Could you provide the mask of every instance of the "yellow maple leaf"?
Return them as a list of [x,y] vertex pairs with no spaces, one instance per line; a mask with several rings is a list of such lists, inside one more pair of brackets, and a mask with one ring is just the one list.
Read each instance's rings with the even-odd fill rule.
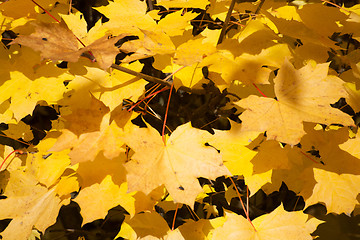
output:
[[304,43],[310,42],[327,47],[331,47],[335,49],[338,48],[333,41],[329,40],[329,36],[322,35],[322,31],[319,32],[318,29],[312,29],[307,26],[302,22],[294,20],[288,20],[281,18],[274,17],[274,16],[267,12],[263,12],[266,17],[265,21],[268,26],[276,33],[280,33],[286,36],[292,37],[296,39],[300,39]]
[[147,10],[147,6],[146,2],[134,0],[117,0],[113,1],[110,1],[108,5],[94,8],[103,14],[111,20],[103,24],[103,28],[111,31],[111,33],[117,35],[126,32],[135,35],[140,35],[142,34],[140,29],[145,30],[152,30],[158,27],[153,18],[148,14],[146,14]]
[[275,84],[275,92],[277,100],[269,98],[260,97],[252,95],[235,103],[241,107],[247,109],[240,117],[243,122],[243,130],[267,131],[268,139],[273,139],[293,145],[297,144],[305,133],[302,124],[304,122],[316,122],[326,124],[330,124],[335,123],[350,126],[354,125],[352,118],[338,109],[332,108],[329,104],[334,103],[347,94],[343,86],[343,81],[335,76],[327,76],[328,64],[319,64],[313,67],[309,64],[298,70],[297,71],[287,59],[280,69],[278,74],[274,80]]
[[[3,219],[12,218],[12,220],[5,230],[1,233],[2,239],[15,240],[26,240],[34,227],[40,231],[44,232],[46,228],[55,223],[58,212],[61,206],[69,203],[69,199],[60,200],[57,190],[59,190],[56,185],[49,189],[39,184],[36,178],[36,174],[33,173],[31,169],[25,168],[11,171],[10,175],[10,179],[3,194],[9,198],[0,200],[0,218]],[[66,195],[70,192],[61,191]],[[68,190],[73,191],[75,190],[69,188]]]
[[340,149],[341,149],[349,153],[353,156],[359,159],[360,159],[360,150],[359,146],[360,142],[360,132],[358,129],[358,131],[355,138],[351,139],[349,139],[345,142],[339,145]]
[[305,201],[307,206],[320,202],[325,202],[328,212],[333,212],[338,214],[345,213],[348,215],[354,210],[355,205],[359,203],[356,199],[357,196],[360,192],[360,175],[346,174],[341,174],[339,175],[335,173],[320,169],[314,168],[314,176],[317,183],[314,188],[313,194],[310,198]]
[[[120,137],[123,133],[123,130],[114,121],[110,123],[110,113],[105,113],[109,110],[101,102],[94,98],[92,98],[92,104],[86,109],[75,109],[72,114],[64,117],[67,120],[66,125],[68,127],[62,130],[62,134],[54,145],[49,151],[59,151],[72,148],[69,154],[72,164],[88,161],[93,161],[99,152],[103,151],[104,156],[111,159],[118,156],[121,152],[125,151],[121,147],[123,144]],[[123,117],[127,117],[124,115],[131,115],[131,113],[124,111]]]
[[77,13],[67,15],[61,14],[60,15],[62,19],[64,21],[71,32],[83,42],[86,46],[106,35],[110,32],[106,29],[102,27],[102,25],[101,21],[97,21],[93,27],[88,31],[87,28],[87,24],[84,15],[80,12],[75,12]]
[[114,183],[111,176],[107,175],[100,184],[97,183],[93,185],[80,190],[80,192],[75,201],[78,203],[81,209],[81,214],[83,218],[83,224],[93,221],[100,218],[104,218],[107,214],[108,210],[120,204],[132,217],[135,213],[135,199],[131,195],[126,193],[127,191],[127,185],[128,184],[124,183],[119,186]]
[[55,188],[49,191],[45,188],[38,185],[32,187],[32,192],[30,196],[14,197],[8,198],[1,201],[0,214],[0,219],[13,218],[9,225],[7,227],[1,234],[3,239],[14,240],[27,240],[32,230],[33,226],[41,231],[45,231],[46,228],[55,223],[58,212],[61,206],[59,198],[55,196]]
[[225,222],[223,226],[215,229],[213,233],[213,239],[231,239],[254,240],[271,240],[275,239],[280,240],[286,240],[290,239],[299,240],[313,240],[312,236],[310,235],[316,228],[316,226],[322,221],[316,220],[307,221],[308,217],[307,215],[301,212],[286,212],[281,204],[280,206],[270,213],[260,216],[252,221],[253,226],[243,217],[234,213],[226,213]]
[[120,231],[116,237],[123,237],[130,240],[145,239],[151,240],[160,239],[167,239],[166,236],[170,229],[165,220],[158,213],[154,212],[144,212],[135,215],[132,219],[126,218],[122,226]]
[[[204,66],[209,65],[209,71],[219,73],[224,80],[224,81],[229,84],[236,79],[247,85],[254,83],[259,84],[269,84],[269,76],[272,71],[269,67],[280,67],[286,57],[290,57],[290,52],[288,46],[285,44],[277,44],[266,49],[262,49],[259,54],[255,54],[244,53],[239,56],[234,58],[230,52],[233,52],[233,49],[229,49],[228,52],[224,50],[219,51],[205,59],[201,65]],[[264,67],[265,64],[268,67]]]
[[[335,8],[330,7],[322,4],[305,4],[302,8],[297,10],[302,22],[309,28],[313,30],[322,36],[329,37],[335,32],[341,32],[343,26],[336,23],[345,21],[349,17],[345,13]],[[317,19],[322,19],[322,21],[316,21],[314,18],[315,15]]]
[[[170,71],[175,72],[174,77],[174,85],[176,89],[182,86],[185,86],[190,88],[201,87],[201,83],[207,82],[203,76],[201,63],[203,59],[207,56],[212,54],[216,52],[216,48],[211,43],[205,42],[206,38],[204,37],[195,39],[191,39],[177,47],[174,57],[172,59],[172,66],[168,66],[166,70],[171,69]],[[179,71],[175,70],[182,69]]]
[[169,69],[169,72],[174,72],[179,69],[181,70],[177,72],[173,75],[174,80],[173,81],[175,89],[177,89],[183,86],[195,89],[202,89],[202,84],[204,84],[208,82],[209,81],[204,78],[204,76],[202,72],[202,67],[200,67],[199,63],[195,63],[190,66],[185,66],[187,67],[182,68],[183,66],[174,63],[166,68],[165,67],[165,71]]
[[[55,183],[63,173],[70,164],[70,160],[67,154],[69,152],[66,150],[64,151],[45,154],[40,152],[28,156],[27,163],[27,171],[33,173],[36,178],[39,182],[47,187],[49,187]],[[48,164],[50,160],[51,164]]]
[[129,186],[129,191],[139,190],[147,194],[160,185],[164,184],[175,202],[184,203],[192,207],[196,197],[202,190],[197,180],[198,176],[213,179],[222,175],[230,175],[229,171],[223,165],[220,154],[213,148],[204,145],[212,137],[209,133],[204,131],[192,128],[189,122],[178,127],[166,141],[165,147],[161,137],[157,131],[148,125],[147,129],[135,127],[124,138],[125,143],[131,147],[135,152],[131,159],[125,166],[128,172],[127,179]]
[[[50,63],[48,64],[36,65],[40,59],[39,55],[30,49],[26,48],[19,48],[19,46],[11,46],[12,51],[8,50],[0,51],[2,55],[0,62],[1,64],[5,59],[4,68],[0,70],[0,74],[1,78],[0,83],[0,103],[3,103],[10,99],[11,103],[7,109],[8,113],[12,112],[14,114],[14,118],[18,121],[27,115],[31,114],[37,103],[42,100],[47,102],[49,104],[54,104],[63,97],[63,93],[66,92],[66,88],[63,83],[66,80],[70,79],[71,75],[64,70],[59,68],[54,64]],[[10,55],[12,62],[8,57]]]
[[216,49],[212,44],[203,42],[205,38],[203,37],[204,38],[191,39],[177,47],[176,52],[174,58],[174,63],[184,66],[189,66],[195,63],[199,63],[200,62],[208,55],[210,55],[216,51]]
[[128,62],[153,56],[157,54],[163,55],[167,54],[171,54],[175,51],[175,47],[172,41],[169,36],[164,33],[163,31],[154,29],[153,31],[147,30],[141,30],[144,36],[140,39],[129,41],[121,45],[120,50],[128,53],[132,52],[133,53],[122,60],[122,62]]
[[259,134],[259,132],[251,131],[249,132],[241,131],[241,125],[231,121],[231,128],[229,131],[225,131],[215,130],[214,139],[208,143],[220,150],[224,164],[229,170],[233,175],[238,175],[251,176],[253,172],[253,165],[250,160],[256,155],[256,152],[249,149],[245,146],[250,144],[252,140],[256,138]]
[[186,240],[184,239],[200,240],[207,239],[206,235],[213,229],[215,224],[209,220],[201,219],[197,221],[190,220],[185,223],[175,230],[171,230],[162,217],[158,213],[154,212],[147,212],[138,214],[134,217],[132,219],[126,218],[121,227],[121,229],[116,238],[121,237],[131,240],[143,239],[150,240],[162,239],[167,240]]
[[167,15],[158,22],[158,26],[169,36],[175,36],[182,35],[185,29],[189,27],[191,27],[190,20],[194,19],[195,17],[199,15],[197,13],[189,12],[183,13],[183,11],[177,11],[175,12]]

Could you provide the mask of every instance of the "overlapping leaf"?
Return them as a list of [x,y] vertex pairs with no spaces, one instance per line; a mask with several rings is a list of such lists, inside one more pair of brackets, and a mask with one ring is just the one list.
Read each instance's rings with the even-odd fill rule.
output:
[[243,129],[248,130],[267,131],[268,139],[273,139],[294,145],[297,144],[305,133],[302,126],[302,122],[316,122],[326,124],[330,124],[335,123],[350,126],[354,124],[350,116],[337,109],[332,108],[330,104],[334,103],[347,94],[343,86],[344,82],[340,79],[334,76],[327,76],[328,64],[319,64],[313,67],[309,64],[298,70],[297,71],[287,59],[279,71],[278,76],[274,79],[275,85],[275,92],[277,99],[273,99],[255,96],[252,95],[245,99],[241,100],[236,104],[241,107],[247,109],[241,116],[243,123]]
[[149,126],[147,129],[134,127],[124,139],[125,143],[131,147],[135,152],[131,159],[125,166],[128,172],[127,177],[129,191],[139,190],[147,194],[157,187],[164,184],[175,202],[184,203],[193,206],[196,197],[202,190],[196,179],[201,176],[213,179],[219,176],[231,174],[223,164],[220,156],[215,149],[204,145],[210,139],[211,135],[206,132],[192,128],[189,123],[178,127],[166,141],[166,146],[162,141],[161,137],[156,130]]

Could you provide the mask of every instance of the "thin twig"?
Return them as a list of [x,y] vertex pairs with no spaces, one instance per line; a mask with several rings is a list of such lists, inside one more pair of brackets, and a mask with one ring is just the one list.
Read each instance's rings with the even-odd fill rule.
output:
[[235,0],[232,0],[230,4],[229,9],[227,13],[227,15],[224,23],[218,40],[217,45],[222,43],[223,39],[224,39],[229,22],[232,14],[233,8],[234,10]]
[[261,0],[261,1],[256,10],[254,14],[256,15],[253,17],[257,17],[255,16],[260,12],[260,8],[261,10],[263,3],[264,5],[265,0]]
[[147,0],[148,6],[149,11],[150,11],[154,10],[154,6],[152,0]]
[[155,77],[141,73],[137,72],[127,68],[114,64],[113,65],[112,63],[111,68],[116,69],[123,72],[130,74],[151,82],[158,83],[165,86],[171,87],[171,83]]

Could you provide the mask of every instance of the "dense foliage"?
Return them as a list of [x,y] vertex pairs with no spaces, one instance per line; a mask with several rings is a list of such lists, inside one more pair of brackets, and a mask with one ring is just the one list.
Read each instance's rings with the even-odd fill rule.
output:
[[336,1],[314,0],[305,1],[265,0],[256,1],[214,0],[108,0],[77,1],[59,0],[7,0],[0,4],[2,43],[0,50],[0,235],[4,240],[39,239],[202,239],[359,239],[360,133],[358,129],[360,121],[360,5],[357,1]]

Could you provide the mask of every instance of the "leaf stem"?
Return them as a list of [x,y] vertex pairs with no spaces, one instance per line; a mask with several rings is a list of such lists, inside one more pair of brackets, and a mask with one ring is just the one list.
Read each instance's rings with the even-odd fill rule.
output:
[[252,83],[252,84],[258,91],[262,96],[267,97],[258,87],[255,83]]
[[169,89],[168,87],[165,87],[155,92],[148,95],[133,105],[128,109],[129,113],[131,111],[138,105],[145,100],[159,93]]
[[179,203],[177,203],[175,213],[173,219],[172,226],[171,230],[173,231],[175,227],[175,222],[178,210],[179,206]]
[[350,13],[351,12],[346,9],[332,2],[325,0],[321,0],[322,2],[327,3],[336,7],[343,10],[344,11],[350,14]]
[[249,213],[247,209],[246,209],[244,204],[241,198],[241,196],[233,179],[232,178],[231,176],[230,179],[233,184],[239,198],[241,204],[243,208],[245,214],[247,218],[247,219],[254,229],[256,233],[257,231],[255,227],[252,223],[252,222],[249,217]]
[[59,23],[61,22],[57,19],[44,8],[39,4],[35,1],[33,0],[31,0],[31,1],[46,13],[57,22]]
[[305,157],[309,159],[313,162],[317,164],[321,164],[310,157],[305,153],[301,150],[300,151]]
[[6,161],[13,153],[18,153],[16,152],[22,153],[22,151],[20,150],[13,150],[12,152],[8,154],[6,158],[5,158],[0,166],[0,171],[2,167]]

